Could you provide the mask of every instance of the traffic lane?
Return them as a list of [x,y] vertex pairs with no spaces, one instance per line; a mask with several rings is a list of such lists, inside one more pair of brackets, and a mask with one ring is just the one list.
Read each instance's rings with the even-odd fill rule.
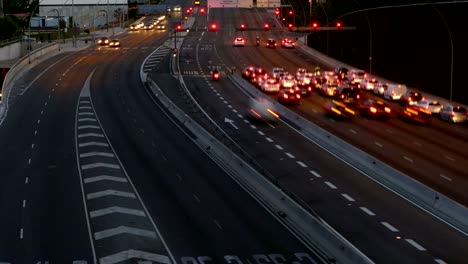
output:
[[[313,208],[324,219],[367,254],[378,256],[374,252],[392,252],[387,256],[379,256],[378,262],[391,259],[393,263],[416,258],[413,254],[421,253],[411,245],[399,242],[396,236],[401,236],[403,240],[409,237],[414,237],[433,255],[444,259],[459,258],[462,248],[458,248],[451,252],[447,253],[446,245],[450,245],[454,241],[462,242],[464,238],[450,228],[410,205],[404,200],[397,197],[392,193],[381,187],[376,185],[373,181],[349,168],[335,160],[329,155],[324,154],[320,148],[309,142],[304,142],[304,138],[283,125],[275,123],[275,128],[265,125],[247,123],[244,118],[237,118],[237,114],[230,112],[247,106],[232,101],[241,101],[242,94],[226,97],[225,93],[234,91],[229,87],[213,84],[214,90],[201,88],[204,78],[191,78],[185,82],[190,85],[194,97],[230,137],[253,157],[260,164],[291,191],[297,194]],[[329,198],[330,194],[323,194],[315,190],[311,192],[310,185],[315,183],[314,188],[330,190],[335,190],[342,193],[334,193],[335,197]],[[440,234],[427,234],[427,226],[417,227],[422,222],[426,223],[431,229],[442,230]],[[402,256],[400,247],[412,252],[400,259],[396,260],[388,256]],[[382,217],[380,221],[366,219],[366,217],[374,217],[367,212]],[[234,121],[236,128],[224,121],[226,117]],[[439,235],[450,238],[444,241],[432,242],[438,239]],[[394,232],[387,227],[398,226],[398,232]],[[376,245],[368,241],[383,241],[387,242]],[[341,223],[342,218],[352,220],[349,222]],[[344,207],[338,213],[337,205]],[[265,144],[270,145],[270,149],[261,146]],[[319,182],[326,177],[333,179]],[[361,205],[355,205],[354,201],[358,201]],[[408,214],[408,219],[400,217]],[[302,171],[296,173],[299,167]],[[351,207],[354,211],[348,212]],[[347,210],[349,215],[344,215]],[[367,210],[361,208],[372,208]],[[393,250],[388,249],[393,246]]]
[[[111,65],[112,79],[105,85],[100,83],[101,78],[96,77],[92,91],[93,101],[102,123],[121,160],[140,193],[143,200],[158,226],[166,242],[176,258],[204,256],[210,256],[216,263],[223,263],[224,255],[235,255],[247,259],[259,252],[282,254],[290,259],[293,252],[309,252],[282,225],[249,196],[223,171],[187,138],[185,134],[166,117],[150,98],[142,86],[135,84],[135,76],[121,77],[126,68]],[[167,84],[162,82],[162,86],[174,87],[176,80],[169,76]]]
[[[77,68],[69,61],[62,61],[48,71],[37,80],[26,93],[19,98],[9,112],[0,130],[3,143],[2,165],[4,176],[11,180],[8,184],[2,185],[2,210],[10,212],[2,225],[2,242],[0,255],[7,257],[14,262],[24,263],[50,260],[65,263],[75,260],[92,259],[86,223],[83,212],[80,185],[75,171],[69,169],[75,167],[73,136],[73,128],[69,125],[73,122],[75,89],[80,83],[80,75],[74,74],[63,78],[64,73],[71,68]],[[80,56],[70,57],[71,62],[78,61]],[[24,75],[35,74],[37,72],[28,72]]]

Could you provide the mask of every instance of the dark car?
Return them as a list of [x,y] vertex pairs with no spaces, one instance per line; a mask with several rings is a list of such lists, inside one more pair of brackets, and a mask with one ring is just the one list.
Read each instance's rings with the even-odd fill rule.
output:
[[277,46],[276,40],[272,39],[268,39],[266,43],[266,47],[271,48],[276,48]]
[[407,105],[398,112],[400,118],[404,120],[404,121],[423,124],[430,124],[431,122],[431,112],[425,109],[415,106]]
[[375,118],[388,119],[391,115],[392,110],[388,104],[380,100],[374,100],[370,99],[365,101],[359,106],[359,110],[361,114],[361,115],[365,116],[369,118]]
[[105,45],[109,45],[110,41],[110,39],[106,37],[102,37],[98,39],[97,43],[102,46]]
[[253,71],[248,80],[254,85],[256,85],[257,81],[259,76],[264,75],[266,72],[263,68],[259,67],[255,67]]
[[325,77],[319,76],[314,76],[311,81],[311,85],[312,84],[314,89],[321,89],[322,85],[327,82],[327,79]]
[[345,103],[350,104],[358,104],[361,98],[361,96],[360,89],[347,86],[339,86],[336,90],[336,92],[334,96],[336,100],[339,100]]
[[344,103],[335,100],[331,100],[324,105],[324,111],[325,109],[327,115],[331,117],[346,119],[352,119],[355,115],[355,111],[347,107]]
[[313,84],[311,83],[307,84],[307,83],[303,81],[298,81],[300,82],[296,82],[296,84],[294,88],[296,91],[297,92],[304,96],[310,96],[313,91]]
[[253,66],[249,66],[245,68],[244,68],[242,72],[242,76],[245,80],[246,79],[250,81],[250,79],[253,73],[254,73],[255,67]]
[[401,99],[401,101],[400,101],[402,105],[415,105],[420,101],[425,99],[425,98],[420,92],[412,91],[408,91]]
[[291,88],[292,89],[281,89],[278,94],[278,100],[280,103],[287,104],[292,104],[299,105],[301,102],[301,96],[295,89]]

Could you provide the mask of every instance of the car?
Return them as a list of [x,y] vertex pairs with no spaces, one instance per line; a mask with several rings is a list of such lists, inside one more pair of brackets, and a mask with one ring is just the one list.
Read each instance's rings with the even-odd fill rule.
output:
[[369,99],[360,104],[359,107],[359,111],[363,117],[364,116],[365,116],[369,118],[375,118],[386,119],[390,118],[392,111],[390,105],[386,103],[381,100],[377,100]]
[[306,75],[307,71],[306,68],[297,68],[296,72],[295,73],[295,77],[298,78],[299,78]]
[[271,102],[266,99],[259,97],[257,98],[249,98],[249,104],[248,110],[247,117],[251,119],[268,122],[275,121],[279,118],[279,114],[276,111],[274,106]]
[[296,80],[294,76],[290,74],[286,75],[283,75],[280,79],[279,81],[281,88],[291,88],[295,86],[296,82]]
[[295,86],[294,89],[299,93],[304,96],[310,96],[314,89],[312,84],[311,83],[307,83],[303,81],[297,81]]
[[383,96],[385,99],[390,100],[400,100],[405,93],[406,95],[407,89],[406,85],[400,84],[389,84],[386,90],[384,91]]
[[443,107],[443,106],[439,101],[435,100],[422,100],[416,103],[417,108],[418,107],[426,109],[432,113],[433,115],[437,115]]
[[278,102],[282,103],[283,104],[292,104],[299,105],[301,102],[301,96],[296,90],[291,88],[292,89],[283,89],[279,91],[278,96]]
[[333,83],[325,82],[325,84],[324,82],[319,90],[319,93],[322,95],[331,97],[335,96],[337,88],[338,88],[338,84],[337,83]]
[[387,89],[389,85],[388,83],[383,83],[378,86],[375,86],[373,92],[375,94],[379,96],[383,96],[384,93]]
[[358,104],[361,98],[360,91],[360,89],[347,86],[339,86],[336,90],[335,94],[333,95],[335,99],[343,102],[347,104]]
[[266,72],[263,68],[259,67],[255,67],[252,74],[250,79],[249,80],[252,84],[256,85],[256,84],[258,77],[264,75]]
[[276,40],[271,38],[269,38],[266,43],[266,47],[269,48],[276,48],[277,46]]
[[269,78],[262,82],[261,87],[260,89],[265,92],[279,92],[280,90],[280,86],[279,82],[275,79],[273,78]]
[[282,39],[281,44],[282,47],[287,48],[295,48],[295,41],[285,38],[287,39]]
[[345,67],[341,66],[340,67],[336,67],[334,71],[336,75],[342,75],[347,76],[349,72],[349,69]]
[[405,95],[404,94],[400,101],[400,104],[404,105],[408,104],[409,105],[415,105],[420,101],[425,99],[423,95],[419,92],[415,91],[407,91]]
[[380,86],[380,82],[377,79],[373,78],[371,79],[367,79],[363,80],[360,84],[361,89],[368,90],[368,91],[370,90],[374,91],[374,89],[379,87]]
[[275,78],[279,79],[285,72],[284,68],[278,67],[274,67],[272,70],[271,74],[273,78]]
[[363,71],[361,70],[357,70],[353,69],[348,72],[348,78],[351,80],[353,80],[358,83],[362,82],[363,80],[367,78],[367,74]]
[[129,27],[131,31],[135,31],[139,29],[138,28],[137,25],[131,24],[133,25],[129,25],[131,26]]
[[443,120],[445,120],[451,123],[457,123],[466,122],[468,119],[468,112],[466,108],[458,105],[447,104],[442,107],[439,113],[439,117]]
[[234,40],[234,44],[233,42],[234,47],[241,46],[241,47],[245,47],[245,39],[242,37],[236,37]]
[[166,29],[166,25],[164,24],[158,24],[157,27],[158,30],[165,30]]
[[311,84],[312,84],[314,89],[316,89],[320,90],[323,84],[326,83],[327,83],[327,79],[323,77],[319,76],[314,76],[311,80]]
[[97,43],[102,46],[107,45],[109,45],[110,41],[111,40],[107,37],[102,37],[98,39]]
[[401,110],[397,112],[401,119],[402,119],[407,122],[410,122],[422,124],[430,124],[431,122],[431,112],[425,109],[412,105],[405,105]]
[[174,11],[175,12],[180,12],[181,10],[181,6],[180,5],[176,5],[176,7],[175,5],[173,9]]
[[324,109],[325,111],[327,116],[338,118],[346,119],[350,119],[354,118],[355,114],[355,111],[350,108],[349,108],[343,103],[335,100],[331,100],[324,104]]
[[200,5],[201,1],[199,0],[194,0],[194,5]]
[[120,47],[120,45],[121,45],[119,40],[118,39],[114,39],[109,42],[109,47]]
[[155,26],[151,23],[148,23],[144,25],[143,28],[143,29],[148,30],[152,30],[154,27]]
[[244,68],[242,72],[242,76],[243,78],[249,80],[250,82],[250,78],[251,80],[253,73],[254,75],[255,67],[253,66],[248,66]]
[[255,85],[257,88],[261,88],[262,84],[267,80],[272,78],[269,74],[265,72],[266,73],[261,74],[257,76],[256,75],[256,80]]

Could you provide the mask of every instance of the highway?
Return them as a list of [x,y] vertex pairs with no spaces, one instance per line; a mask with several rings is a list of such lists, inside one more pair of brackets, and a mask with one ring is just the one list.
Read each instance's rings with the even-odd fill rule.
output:
[[[247,107],[247,98],[244,92],[224,78],[218,83],[211,84],[209,73],[215,66],[222,69],[226,75],[233,66],[239,71],[248,65],[258,65],[270,69],[275,66],[282,66],[293,72],[300,65],[315,65],[314,60],[296,50],[271,50],[253,46],[255,36],[260,34],[263,39],[275,32],[243,32],[251,44],[243,48],[232,48],[232,41],[236,35],[235,31],[238,21],[246,22],[251,27],[261,28],[268,14],[249,10],[211,10],[212,20],[219,23],[220,31],[214,32],[194,33],[185,39],[180,56],[180,63],[187,86],[195,99],[214,120],[263,167],[304,200],[322,217],[366,254],[378,263],[423,263],[442,260],[448,263],[463,263],[463,251],[466,247],[466,237],[389,192],[322,151],[282,123],[266,125],[252,123],[244,118]],[[466,198],[462,187],[452,184],[455,179],[463,184],[465,180],[463,168],[465,156],[458,146],[466,144],[463,137],[467,131],[462,127],[457,127],[454,133],[447,133],[446,124],[435,120],[432,127],[418,127],[416,135],[414,125],[402,122],[395,117],[388,124],[359,117],[351,123],[338,122],[325,117],[321,107],[327,99],[314,94],[297,107],[298,112],[343,138],[373,154],[406,173],[418,179],[423,177],[448,195],[454,197],[456,192],[460,198]],[[186,99],[182,98],[183,90],[165,89],[182,108]],[[445,142],[454,142],[450,145],[436,142],[431,138],[439,138],[443,135],[449,138]],[[207,25],[204,18],[195,23],[194,28],[203,28]],[[443,153],[450,158],[435,158],[427,153]],[[435,126],[446,133],[434,131]],[[451,177],[449,181],[437,174]],[[193,111],[193,107],[186,107],[188,112]],[[233,121],[226,124],[226,118]],[[432,233],[436,230],[441,233]]]
[[[133,32],[118,36],[123,46],[117,49],[95,46],[76,52],[53,57],[26,73],[15,83],[9,108],[0,128],[0,144],[3,148],[0,160],[3,171],[0,203],[2,214],[0,225],[0,263],[110,263],[142,261],[161,263],[267,263],[271,261],[293,263],[323,263],[323,257],[300,241],[281,224],[277,217],[252,198],[213,161],[200,150],[149,94],[139,80],[140,67],[144,58],[167,39],[168,32],[155,30]],[[167,87],[175,86],[173,79],[164,81]],[[161,58],[171,56],[166,48]]]

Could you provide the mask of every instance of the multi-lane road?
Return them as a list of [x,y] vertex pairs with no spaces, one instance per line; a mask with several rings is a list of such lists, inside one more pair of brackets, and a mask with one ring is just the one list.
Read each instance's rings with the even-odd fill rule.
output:
[[[172,39],[169,31],[143,30],[119,35],[123,47],[117,49],[95,46],[76,52],[53,57],[24,74],[14,85],[9,109],[0,126],[0,165],[3,169],[0,188],[0,263],[116,263],[120,261],[151,261],[158,263],[321,263],[321,258],[286,229],[274,216],[251,197],[225,172],[191,141],[191,135],[176,122],[140,82],[140,68],[143,61],[151,54],[144,69],[174,102],[197,120],[201,114],[189,100],[177,79],[172,76],[170,65]],[[268,50],[263,47],[232,48],[235,29],[242,22],[259,27],[271,16],[263,10],[211,9],[210,18],[221,24],[219,32],[206,32],[207,19],[196,15],[193,30],[186,35],[178,57],[184,82],[199,104],[224,131],[266,171],[303,200],[329,224],[376,263],[463,263],[468,242],[465,236],[377,184],[332,155],[324,151],[285,123],[266,124],[249,122],[245,117],[248,98],[242,89],[223,77],[219,83],[210,82],[209,73],[214,65],[222,69],[223,76],[231,68],[242,69],[245,65],[255,64],[267,68],[282,66],[291,71],[300,66],[315,65],[314,58],[297,50]],[[387,123],[358,118],[352,123],[336,122],[324,117],[321,107],[326,100],[314,94],[295,110],[321,126],[439,191],[466,205],[466,128],[447,131],[446,124],[435,121],[432,127],[415,127],[394,118]],[[259,34],[263,39],[270,36],[281,37],[280,31],[265,32],[245,32],[244,36],[251,41]],[[226,123],[226,117],[234,123]]]

